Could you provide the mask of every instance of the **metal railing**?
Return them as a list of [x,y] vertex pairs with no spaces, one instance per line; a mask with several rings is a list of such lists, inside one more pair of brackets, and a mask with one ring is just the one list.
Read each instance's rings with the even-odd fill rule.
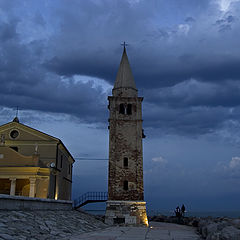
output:
[[106,192],[88,192],[82,195],[78,198],[74,200],[74,208],[78,208],[83,206],[89,203],[98,202],[103,202],[107,201],[108,197],[108,193]]

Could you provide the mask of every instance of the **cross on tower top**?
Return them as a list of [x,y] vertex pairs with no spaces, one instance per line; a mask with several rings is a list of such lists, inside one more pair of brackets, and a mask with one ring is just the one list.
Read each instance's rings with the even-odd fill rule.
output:
[[129,45],[125,42],[125,41],[120,45],[124,46],[124,50],[127,48],[125,47]]

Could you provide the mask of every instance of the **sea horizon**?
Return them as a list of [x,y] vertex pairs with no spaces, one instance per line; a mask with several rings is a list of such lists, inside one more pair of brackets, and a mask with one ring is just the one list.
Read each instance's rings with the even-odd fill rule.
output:
[[[240,218],[240,210],[232,210],[214,211],[207,211],[195,210],[193,211],[186,211],[185,216],[188,217],[215,217],[213,218],[220,217],[239,218]],[[169,216],[174,216],[175,214],[173,210],[148,210],[147,213],[148,216],[156,216],[160,215]],[[90,209],[84,209],[84,211],[94,215],[104,215],[105,213],[105,209],[94,210]]]

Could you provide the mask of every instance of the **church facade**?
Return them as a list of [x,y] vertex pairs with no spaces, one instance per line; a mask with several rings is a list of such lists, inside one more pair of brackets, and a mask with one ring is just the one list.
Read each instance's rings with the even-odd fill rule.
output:
[[137,225],[139,224],[148,225],[148,222],[146,212],[146,204],[144,201],[143,174],[143,164],[142,141],[144,137],[142,126],[142,104],[143,98],[138,96],[138,91],[135,84],[128,59],[125,46],[112,93],[113,95],[108,97],[109,102],[109,106],[108,106],[110,114],[109,123],[109,163],[108,186],[108,198],[105,218],[105,222],[111,224],[126,224]]
[[74,161],[72,156],[60,139],[56,138],[18,122],[20,121],[16,118],[11,122],[0,126],[0,194],[5,194],[22,196],[67,200],[71,200],[72,178],[72,168]]

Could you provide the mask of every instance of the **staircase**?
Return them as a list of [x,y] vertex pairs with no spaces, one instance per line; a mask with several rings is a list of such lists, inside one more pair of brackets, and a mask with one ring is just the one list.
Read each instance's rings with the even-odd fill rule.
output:
[[102,202],[103,202],[107,201],[108,195],[108,193],[106,192],[88,192],[82,195],[78,198],[74,200],[74,208],[76,209],[85,205],[89,203]]

